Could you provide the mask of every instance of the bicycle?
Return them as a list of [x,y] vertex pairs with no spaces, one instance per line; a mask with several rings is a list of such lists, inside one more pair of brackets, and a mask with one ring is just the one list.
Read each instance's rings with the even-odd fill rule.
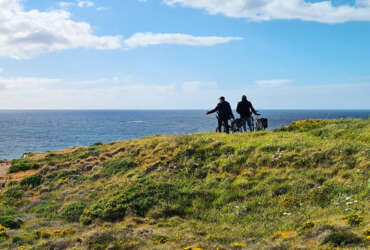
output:
[[[229,131],[233,133],[243,132],[242,131],[242,120],[240,119],[230,119],[231,121],[231,125],[227,127],[229,127]],[[224,122],[223,122],[221,127],[222,129],[222,131],[219,131],[218,127],[216,127],[216,132],[226,132],[226,126]]]
[[256,115],[256,120],[252,115],[252,121],[253,131],[257,132],[258,131],[264,130],[268,128],[268,119],[266,118],[258,118],[262,115],[258,114],[260,115]]

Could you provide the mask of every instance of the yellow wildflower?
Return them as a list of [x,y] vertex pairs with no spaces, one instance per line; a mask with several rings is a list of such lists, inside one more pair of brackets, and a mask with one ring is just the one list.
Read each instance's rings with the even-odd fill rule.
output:
[[137,246],[139,243],[135,241],[127,243],[127,246],[132,247]]
[[222,246],[219,246],[219,248],[218,246],[216,250],[226,250],[226,248]]
[[274,240],[283,238],[287,238],[291,237],[295,235],[295,232],[278,232],[271,237]]
[[9,229],[5,227],[0,224],[0,237],[7,237],[6,231],[10,230]]
[[246,247],[246,244],[238,242],[235,242],[231,244],[230,243],[230,247],[238,248],[242,248]]
[[188,246],[189,247],[185,247],[184,250],[203,250],[203,248],[194,247]]

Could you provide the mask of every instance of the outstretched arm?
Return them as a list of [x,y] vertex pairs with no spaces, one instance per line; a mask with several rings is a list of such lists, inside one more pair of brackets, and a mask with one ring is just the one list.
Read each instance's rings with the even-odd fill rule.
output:
[[216,112],[216,110],[217,112],[219,107],[218,104],[215,108],[205,113],[208,115]]

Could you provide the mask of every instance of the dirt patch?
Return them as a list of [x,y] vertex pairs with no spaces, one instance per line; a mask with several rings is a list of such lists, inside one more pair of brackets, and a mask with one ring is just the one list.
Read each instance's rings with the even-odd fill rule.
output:
[[11,174],[7,175],[7,179],[12,180],[21,180],[25,178],[26,177],[33,175],[39,171],[37,170],[26,170],[28,171],[24,171]]

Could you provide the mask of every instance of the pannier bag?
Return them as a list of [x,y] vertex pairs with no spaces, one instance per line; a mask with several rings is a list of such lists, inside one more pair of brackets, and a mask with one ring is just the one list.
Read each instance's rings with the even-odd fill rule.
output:
[[262,124],[264,129],[267,129],[268,127],[268,119],[266,118],[262,118],[258,119],[260,120]]

